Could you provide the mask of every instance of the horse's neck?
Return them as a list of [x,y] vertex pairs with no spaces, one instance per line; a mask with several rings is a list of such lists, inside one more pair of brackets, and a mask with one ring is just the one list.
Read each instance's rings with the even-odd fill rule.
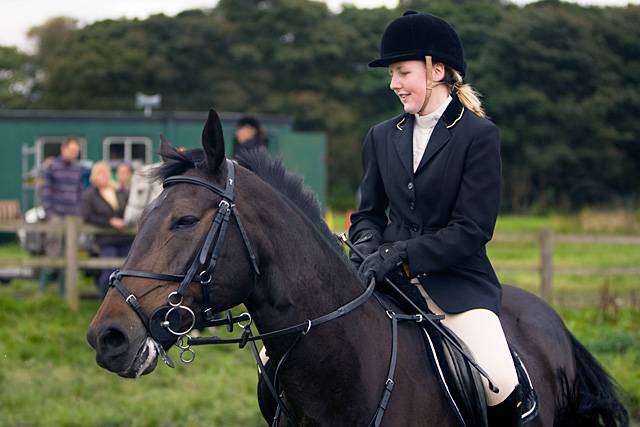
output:
[[[278,236],[271,246],[270,253],[260,255],[267,260],[260,278],[257,289],[251,301],[246,304],[250,310],[261,332],[267,332],[286,327],[325,315],[335,310],[364,292],[364,287],[357,278],[354,272],[337,251],[330,247],[323,236],[306,221],[295,216],[289,217],[287,226],[280,230],[270,229],[273,236]],[[275,353],[286,351],[287,345],[293,341],[294,337],[286,337],[280,340],[275,340]],[[331,323],[321,326],[326,330],[335,329]]]
[[[389,320],[373,297],[346,315],[310,329],[308,334],[301,336],[301,332],[264,341],[265,347],[274,367],[278,365],[287,351],[293,349],[279,371],[278,380],[282,386],[288,401],[297,412],[313,413],[319,419],[336,417],[331,408],[338,404],[350,408],[348,413],[340,414],[352,424],[373,414],[379,398],[379,392],[388,369],[388,360],[391,342]],[[251,299],[246,304],[262,334],[304,322],[332,312],[361,295],[366,289],[345,260],[305,218],[287,216],[280,227],[270,228],[270,249],[260,255],[262,275]],[[325,396],[332,396],[329,402]]]

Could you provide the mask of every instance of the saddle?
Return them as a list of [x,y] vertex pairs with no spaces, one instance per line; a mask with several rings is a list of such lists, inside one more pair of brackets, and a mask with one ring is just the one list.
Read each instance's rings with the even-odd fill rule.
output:
[[[488,427],[486,408],[487,404],[483,385],[480,374],[469,363],[447,340],[443,338],[441,333],[431,326],[422,327],[425,338],[425,342],[431,363],[445,396],[458,420],[458,424],[463,427]],[[515,351],[510,347],[520,386],[523,394],[522,405],[522,425],[526,424],[535,418],[538,413],[538,399],[524,364]],[[464,343],[452,332],[442,325],[439,326],[468,354],[470,353]]]
[[[442,334],[444,333],[462,349],[467,355],[471,354],[464,342],[454,333],[441,323],[439,330],[427,323],[422,323],[422,329],[430,361],[442,390],[454,413],[461,427],[488,427],[486,408],[487,404],[481,375]],[[523,396],[522,403],[522,425],[526,424],[535,418],[538,413],[538,399],[524,364],[518,355],[510,346],[510,350]],[[416,287],[400,277],[394,277],[398,289],[394,290],[382,285],[381,291],[407,312],[415,312],[411,306],[396,293],[400,291],[424,312],[430,312],[423,298]]]

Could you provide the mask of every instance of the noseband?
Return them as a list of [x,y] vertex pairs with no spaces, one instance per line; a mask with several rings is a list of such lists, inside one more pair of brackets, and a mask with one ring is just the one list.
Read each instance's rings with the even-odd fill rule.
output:
[[[233,216],[244,242],[254,272],[257,277],[260,273],[256,259],[234,202],[235,168],[233,161],[226,160],[227,176],[225,188],[222,189],[200,178],[182,175],[166,178],[163,183],[164,188],[175,184],[184,183],[201,186],[222,197],[207,235],[187,271],[184,275],[179,275],[133,270],[117,270],[112,273],[109,280],[109,286],[115,288],[139,317],[150,336],[161,345],[156,346],[165,362],[171,367],[173,364],[162,347],[163,344],[171,344],[178,338],[186,335],[192,330],[196,322],[195,312],[182,303],[187,287],[192,283],[199,283],[201,287],[203,306],[202,316],[206,323],[214,320],[210,292],[213,277],[228,228],[231,216]],[[178,288],[167,296],[167,304],[156,309],[149,318],[143,310],[135,295],[122,283],[122,277],[133,277],[179,283]],[[180,312],[186,313],[191,319],[187,328],[181,327],[181,319]]]

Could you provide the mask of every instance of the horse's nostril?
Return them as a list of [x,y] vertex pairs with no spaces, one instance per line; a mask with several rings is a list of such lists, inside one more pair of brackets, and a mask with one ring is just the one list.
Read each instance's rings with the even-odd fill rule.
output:
[[107,356],[113,357],[126,352],[128,348],[128,339],[121,331],[115,328],[108,328],[100,334],[99,341],[100,350]]

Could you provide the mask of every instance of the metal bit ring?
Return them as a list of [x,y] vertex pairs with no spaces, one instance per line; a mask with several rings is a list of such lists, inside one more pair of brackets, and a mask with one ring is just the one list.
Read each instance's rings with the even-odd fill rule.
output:
[[190,348],[189,339],[192,338],[188,335],[181,335],[176,342],[176,346],[180,348],[182,350],[186,350]]
[[180,359],[183,363],[187,364],[192,362],[195,358],[195,352],[189,348],[185,348],[187,349],[182,349],[180,353]]
[[[176,307],[181,306],[181,305],[183,301],[183,296],[179,294],[177,293],[179,292],[174,291],[169,294],[167,298],[168,304],[173,307]],[[177,303],[172,302],[172,299],[175,297],[179,297],[179,299]]]
[[[187,334],[192,330],[195,325],[196,320],[194,312],[190,308],[185,306],[177,305],[168,310],[165,316],[163,324],[169,332],[177,336],[183,336]],[[178,309],[186,311],[191,316],[191,320],[190,324],[184,331],[178,332],[171,329],[170,323],[168,319],[170,315],[173,311]]]
[[246,327],[250,327],[252,323],[252,319],[251,315],[247,312],[245,312],[241,314],[240,317],[247,317],[248,319],[246,323],[244,324],[240,321],[237,322],[238,326],[241,328],[245,329]]

